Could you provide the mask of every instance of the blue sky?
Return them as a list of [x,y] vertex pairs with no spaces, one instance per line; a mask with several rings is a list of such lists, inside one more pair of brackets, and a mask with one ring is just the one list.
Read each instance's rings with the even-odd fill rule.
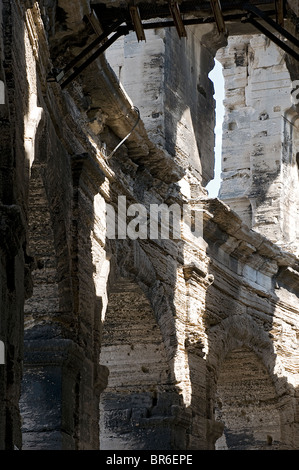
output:
[[215,143],[215,171],[214,178],[206,187],[211,198],[217,197],[219,189],[221,178],[221,160],[222,138],[222,126],[224,115],[224,107],[223,103],[224,97],[224,81],[222,71],[222,66],[219,62],[215,60],[215,65],[214,69],[210,72],[209,77],[213,82],[215,91],[214,97],[216,101],[216,123],[215,132],[216,136]]

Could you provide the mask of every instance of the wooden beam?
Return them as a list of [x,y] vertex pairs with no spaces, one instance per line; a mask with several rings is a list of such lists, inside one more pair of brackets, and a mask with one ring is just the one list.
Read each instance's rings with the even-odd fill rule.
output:
[[219,33],[222,34],[226,34],[226,29],[224,21],[221,7],[220,2],[219,0],[210,0],[210,2],[213,13],[217,27]]
[[173,20],[179,36],[180,38],[185,37],[187,37],[186,29],[185,28],[180,12],[178,3],[174,1],[170,1],[169,3],[169,7]]
[[133,24],[134,28],[138,41],[144,41],[146,40],[145,35],[143,28],[139,10],[140,9],[136,6],[130,6],[129,11],[130,9],[130,14]]
[[279,25],[282,26],[284,25],[284,0],[275,0],[276,16],[276,20]]

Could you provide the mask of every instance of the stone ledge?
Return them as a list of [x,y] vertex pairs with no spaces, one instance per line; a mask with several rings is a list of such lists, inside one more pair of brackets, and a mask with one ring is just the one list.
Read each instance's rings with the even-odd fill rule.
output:
[[[215,239],[215,243],[225,251],[251,266],[255,266],[257,257],[268,258],[269,262],[264,264],[264,268],[266,272],[273,275],[275,270],[270,262],[273,261],[279,267],[290,267],[295,268],[299,266],[299,260],[295,255],[284,251],[265,237],[257,232],[247,227],[233,210],[223,202],[218,199],[205,199],[203,201],[209,213],[211,213],[213,217],[204,217],[204,233],[207,239],[211,236]],[[230,242],[231,238],[236,240],[235,244]],[[259,262],[259,269],[263,269]],[[226,245],[229,250],[224,250]]]

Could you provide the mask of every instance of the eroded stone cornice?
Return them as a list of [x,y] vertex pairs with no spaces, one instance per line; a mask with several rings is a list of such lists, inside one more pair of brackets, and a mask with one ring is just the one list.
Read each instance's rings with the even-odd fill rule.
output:
[[279,246],[269,241],[266,237],[255,231],[247,227],[233,210],[223,202],[218,199],[206,199],[201,201],[206,209],[204,213],[204,238],[209,241],[209,245],[220,247],[223,251],[241,261],[241,262],[269,275],[273,275],[277,272],[279,268],[290,267],[295,271],[299,271],[299,261],[297,256],[291,253],[283,251]]

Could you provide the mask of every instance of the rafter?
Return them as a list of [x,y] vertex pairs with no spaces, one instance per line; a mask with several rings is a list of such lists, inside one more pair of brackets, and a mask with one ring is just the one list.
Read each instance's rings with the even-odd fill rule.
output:
[[169,7],[175,26],[177,31],[180,38],[185,37],[187,37],[187,33],[182,19],[178,3],[174,1],[170,1],[169,3]]
[[222,12],[221,5],[219,0],[210,0],[210,2],[213,13],[217,27],[218,30],[220,34],[226,34],[226,29],[224,20]]
[[132,21],[133,22],[134,30],[136,34],[138,42],[141,41],[146,41],[145,35],[142,23],[140,14],[139,9],[137,6],[130,6],[129,10]]

